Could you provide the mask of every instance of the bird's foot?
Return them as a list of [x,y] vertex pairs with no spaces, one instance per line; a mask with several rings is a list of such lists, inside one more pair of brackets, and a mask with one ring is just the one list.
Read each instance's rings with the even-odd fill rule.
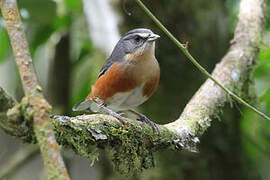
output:
[[117,114],[119,114],[119,115],[125,118],[128,118],[127,114],[123,112]]
[[148,118],[144,115],[142,114],[140,114],[139,119],[137,119],[148,124],[151,126],[154,132],[158,132],[158,128],[157,124],[153,122]]
[[139,117],[138,121],[139,120],[148,124],[151,126],[154,132],[158,132],[158,128],[157,124],[153,122],[144,115],[134,110],[131,109],[128,111],[138,116]]
[[125,118],[126,117],[124,117],[110,109],[111,108],[106,107],[106,104],[103,103],[99,105],[99,107],[112,116],[118,119],[121,123],[126,124],[127,122]]

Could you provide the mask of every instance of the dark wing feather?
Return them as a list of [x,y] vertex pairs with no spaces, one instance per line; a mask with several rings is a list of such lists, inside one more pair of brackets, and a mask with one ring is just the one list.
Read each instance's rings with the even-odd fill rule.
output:
[[107,60],[100,71],[99,76],[98,74],[98,78],[106,73],[115,62],[120,62],[124,60],[124,55],[123,53],[119,53],[114,51],[111,56],[111,57],[107,59]]
[[113,58],[109,58],[105,63],[100,71],[99,76],[98,74],[98,78],[106,73],[110,68],[114,62],[117,62],[114,60],[111,59]]
[[122,37],[116,45],[111,55],[107,60],[101,70],[98,76],[98,78],[106,73],[110,68],[113,64],[115,62],[120,62],[124,60],[124,57],[126,53],[127,55],[126,48],[127,50],[127,46],[124,42],[123,38]]

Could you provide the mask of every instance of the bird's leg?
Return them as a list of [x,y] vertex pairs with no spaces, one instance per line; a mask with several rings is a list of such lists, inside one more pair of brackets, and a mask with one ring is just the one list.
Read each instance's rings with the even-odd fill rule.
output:
[[139,117],[139,120],[144,122],[150,125],[152,128],[154,132],[158,132],[158,128],[157,124],[153,122],[144,115],[132,109],[129,109],[128,111],[134,114]]
[[122,112],[117,114],[119,114],[119,115],[125,118],[127,118],[129,117],[125,114],[127,113]]
[[99,103],[99,107],[112,116],[118,119],[121,123],[126,124],[126,121],[124,117],[123,117],[119,114],[110,109],[111,108],[106,107],[106,104],[104,103],[100,104]]

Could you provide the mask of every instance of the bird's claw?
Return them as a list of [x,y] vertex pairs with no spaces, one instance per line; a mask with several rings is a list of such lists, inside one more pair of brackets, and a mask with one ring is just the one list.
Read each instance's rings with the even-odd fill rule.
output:
[[123,124],[127,124],[127,122],[125,118],[126,117],[124,117],[117,113],[113,114],[111,114],[112,116],[116,118]]
[[103,104],[99,104],[100,108],[101,108],[106,112],[112,116],[116,118],[123,124],[127,124],[127,123],[126,119],[119,114],[110,109],[106,107],[106,104],[102,103]]
[[139,120],[148,124],[151,126],[154,132],[158,132],[158,128],[157,124],[153,122],[145,116],[141,114]]

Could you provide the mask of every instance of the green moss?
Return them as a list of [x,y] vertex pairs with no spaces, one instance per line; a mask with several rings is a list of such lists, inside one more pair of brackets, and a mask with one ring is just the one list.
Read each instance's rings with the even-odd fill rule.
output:
[[144,169],[146,169],[150,168],[154,166],[153,154],[152,153],[151,147],[149,147],[146,143],[151,141],[151,136],[146,137],[144,133],[135,133],[138,132],[131,128],[129,129],[124,128],[120,127],[122,128],[114,128],[113,131],[113,137],[118,140],[116,142],[120,145],[117,145],[111,146],[113,150],[113,154],[112,161],[116,170],[123,174],[126,174],[131,175],[131,174],[140,172]]
[[15,104],[16,103],[15,100],[14,100],[6,94],[6,93],[0,86],[0,104],[1,104],[0,108],[0,112],[5,112],[10,108],[12,108]]
[[14,106],[9,107],[12,109],[9,109],[5,110],[7,111],[4,118],[2,119],[1,120],[1,127],[9,134],[14,136],[19,137],[25,142],[32,143],[36,143],[36,139],[34,135],[33,128],[33,119],[31,115],[31,112],[29,112],[29,108],[28,102],[26,98],[24,98],[20,104],[15,104],[14,102]]
[[33,125],[33,110],[30,110],[33,108],[29,108],[30,104],[29,106],[28,98],[24,97],[19,105],[19,109],[23,118],[21,119],[23,119],[21,123],[21,127],[24,127],[25,131],[24,136],[22,140],[25,142],[32,143],[37,143],[37,140],[35,136]]
[[72,118],[65,119],[63,118],[59,121],[52,121],[56,128],[55,128],[57,140],[59,143],[73,149],[77,153],[82,156],[88,157],[92,159],[92,164],[98,157],[98,153],[97,148],[103,148],[105,147],[110,150],[112,158],[113,165],[116,170],[123,174],[132,175],[140,172],[144,169],[152,168],[154,165],[153,151],[157,148],[161,148],[155,145],[155,142],[159,142],[157,134],[153,133],[151,127],[144,127],[145,132],[140,132],[136,130],[136,126],[130,125],[121,126],[113,121],[108,122],[104,121],[102,125],[99,118],[93,119],[91,122],[89,121]]

